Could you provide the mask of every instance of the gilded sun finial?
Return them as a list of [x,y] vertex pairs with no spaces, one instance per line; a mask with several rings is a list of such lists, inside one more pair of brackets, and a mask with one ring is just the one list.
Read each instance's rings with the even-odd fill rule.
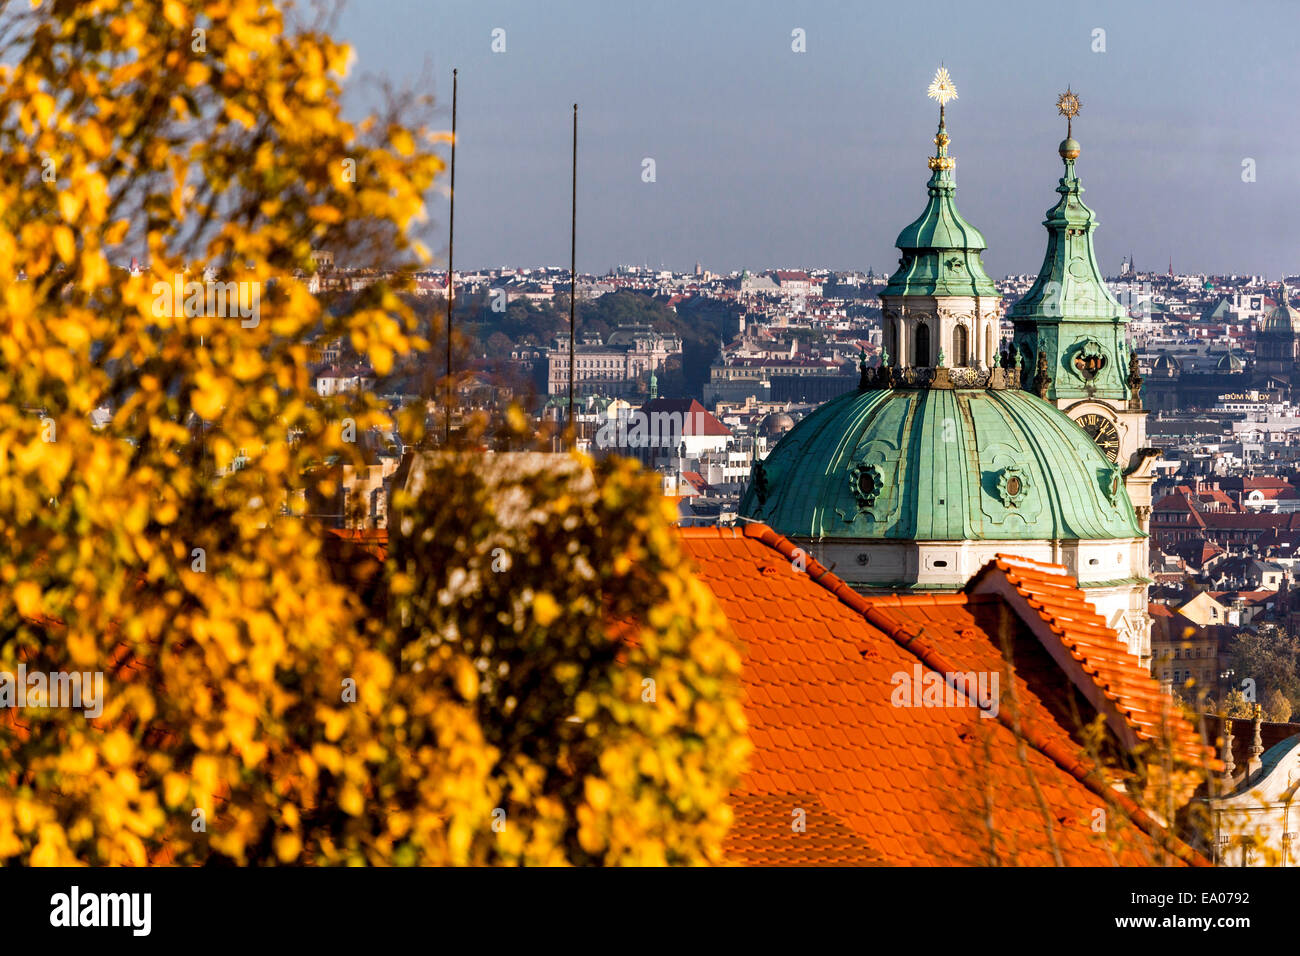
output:
[[1071,118],[1079,114],[1081,102],[1077,94],[1073,93],[1071,89],[1067,88],[1067,91],[1063,93],[1058,97],[1057,104],[1058,110],[1061,115]]
[[1073,93],[1071,89],[1067,87],[1067,91],[1059,95],[1057,102],[1058,112],[1067,118],[1067,138],[1072,137],[1072,119],[1080,113],[1081,101],[1077,94]]
[[927,91],[927,96],[938,101],[942,109],[950,99],[957,99],[957,91],[946,68],[941,66],[937,71]]
[[950,140],[945,130],[944,107],[949,100],[957,98],[957,91],[946,68],[940,66],[927,90],[927,96],[938,101],[940,105],[939,131],[933,142],[938,148],[936,156],[930,158],[927,163],[932,171],[951,170],[954,165],[954,160],[946,154],[946,148]]

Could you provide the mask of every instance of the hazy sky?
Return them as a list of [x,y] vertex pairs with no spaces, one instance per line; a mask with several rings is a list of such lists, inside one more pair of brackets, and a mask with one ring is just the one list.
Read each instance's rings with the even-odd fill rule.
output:
[[[1055,112],[1055,97],[1070,83],[1084,103],[1074,131],[1083,148],[1077,168],[1098,219],[1097,255],[1109,274],[1131,250],[1140,268],[1222,272],[1300,273],[1300,135],[1297,131],[1300,2],[964,2],[884,3],[679,0],[626,2],[590,0],[350,0],[336,29],[356,50],[352,81],[370,75],[423,86],[444,104],[436,119],[450,128],[451,67],[460,68],[456,266],[568,264],[571,104],[580,103],[578,264],[581,272],[602,272],[620,262],[718,270],[808,267],[891,270],[898,258],[892,241],[922,211],[938,108],[924,91],[941,60],[960,93],[947,109],[959,209],[988,239],[985,265],[993,276],[1038,271],[1044,248],[1043,214],[1054,202],[1065,123]],[[430,208],[445,237],[445,183]],[[656,182],[642,182],[642,160],[654,158]],[[806,53],[791,51],[795,28],[806,31]],[[491,52],[495,28],[505,30],[506,53]],[[1255,160],[1255,182],[1242,182],[1245,158]],[[1096,28],[1104,29],[1105,52],[1092,52]],[[349,103],[355,112],[369,94],[359,91]]]

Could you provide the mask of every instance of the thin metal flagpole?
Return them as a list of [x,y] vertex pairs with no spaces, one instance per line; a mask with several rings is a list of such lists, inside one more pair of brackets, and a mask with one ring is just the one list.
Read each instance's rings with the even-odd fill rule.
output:
[[576,450],[577,442],[576,424],[574,414],[575,348],[576,292],[576,207],[578,104],[574,103],[573,109],[572,203],[571,208],[571,268],[569,354],[568,426],[572,445]]
[[452,362],[452,336],[454,285],[454,216],[457,110],[458,82],[458,69],[453,69],[452,137],[450,167],[450,192],[449,237],[446,307],[447,309],[446,322],[447,326],[446,347],[446,376],[445,443],[449,445],[453,395]]

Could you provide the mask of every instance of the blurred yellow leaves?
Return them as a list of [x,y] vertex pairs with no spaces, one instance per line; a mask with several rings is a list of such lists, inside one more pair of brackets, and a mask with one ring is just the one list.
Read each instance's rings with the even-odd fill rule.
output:
[[[311,336],[352,343],[383,376],[421,347],[410,302],[376,284],[363,308],[324,310],[301,276],[312,250],[344,242],[355,225],[382,237],[375,245],[410,264],[422,254],[405,231],[441,168],[426,131],[342,119],[338,84],[351,50],[320,33],[288,33],[275,5],[225,0],[145,0],[133,5],[43,5],[47,43],[4,51],[0,133],[9,161],[0,168],[0,460],[0,533],[7,547],[1,600],[12,600],[13,638],[0,649],[0,668],[85,669],[106,675],[102,718],[51,707],[0,733],[0,860],[40,865],[249,862],[340,864],[719,862],[726,817],[718,811],[745,755],[733,650],[708,592],[692,585],[652,480],[620,464],[584,480],[559,468],[514,482],[545,522],[525,528],[504,524],[475,455],[457,460],[412,517],[434,539],[382,573],[391,608],[367,607],[322,553],[323,532],[297,503],[321,463],[357,456],[339,424],[377,422],[373,400],[317,396],[306,358]],[[257,322],[208,294],[227,285],[260,291]],[[177,304],[154,288],[200,283],[205,295]],[[508,570],[491,570],[492,541],[511,554]],[[659,680],[658,703],[642,700],[641,674]],[[208,55],[189,50],[193,25],[206,29]],[[119,267],[139,254],[143,272]],[[338,176],[344,156],[356,177]]]
[[275,840],[275,850],[277,858],[283,863],[290,863],[295,862],[299,859],[302,849],[301,839],[294,833],[278,834]]
[[188,23],[186,6],[178,0],[165,0],[163,7],[163,14],[168,23],[176,30],[182,30]]
[[41,614],[42,604],[40,586],[31,581],[23,581],[14,586],[13,597],[19,613],[25,618],[36,618]]
[[414,141],[409,131],[399,128],[393,132],[391,140],[394,148],[399,156],[408,157],[414,153],[415,147]]
[[479,687],[479,679],[474,667],[469,661],[459,657],[455,664],[455,679],[457,690],[461,697],[469,702],[477,698]]
[[532,605],[533,615],[539,625],[543,627],[549,626],[560,614],[560,608],[552,595],[547,592],[540,592],[534,596]]
[[[180,864],[226,855],[236,862],[264,845],[282,862],[386,862],[398,850],[366,816],[385,812],[365,789],[392,768],[417,768],[399,799],[414,810],[404,852],[428,860],[445,851],[447,831],[440,823],[442,746],[471,754],[472,725],[412,676],[395,674],[349,589],[333,578],[320,553],[320,528],[282,512],[310,465],[346,450],[324,427],[340,410],[316,395],[302,351],[309,332],[375,343],[375,364],[390,368],[411,349],[409,305],[389,295],[381,308],[325,315],[292,266],[344,224],[366,223],[382,232],[395,257],[412,247],[397,222],[431,185],[439,161],[372,137],[363,142],[340,115],[337,82],[326,73],[345,69],[349,51],[321,33],[289,34],[273,4],[146,0],[134,5],[43,5],[33,15],[47,41],[21,50],[21,35],[4,53],[0,133],[9,162],[0,168],[0,362],[0,458],[0,533],[8,544],[5,590],[15,630],[0,651],[0,668],[87,669],[104,673],[108,690],[102,719],[52,708],[0,729],[0,757],[15,773],[0,776],[0,858],[32,863],[142,863],[163,852]],[[269,289],[254,319],[205,295],[183,309],[158,309],[153,284],[177,278],[212,288]],[[367,179],[335,190],[331,157],[352,156]],[[143,250],[150,272],[134,276],[119,267],[133,226],[131,256]],[[195,23],[222,49],[206,56],[189,46]],[[361,685],[358,705],[339,701],[341,679],[354,673]],[[264,218],[225,221],[229,211],[246,203]],[[276,812],[280,804],[314,809],[301,819]],[[383,719],[390,710],[411,715],[396,729]],[[481,757],[464,757],[461,765],[484,773]],[[108,421],[92,426],[91,413],[106,405]]]
[[347,783],[339,796],[339,806],[348,814],[354,817],[358,817],[362,815],[365,809],[364,798],[359,788],[351,783]]
[[65,226],[56,226],[53,232],[55,247],[60,259],[66,263],[72,263],[76,256],[76,243],[71,229]]
[[[748,753],[738,687],[739,660],[711,594],[691,579],[676,537],[658,510],[653,478],[625,462],[553,457],[535,472],[524,458],[466,453],[425,458],[426,494],[397,508],[389,529],[410,525],[410,533],[389,532],[393,574],[402,581],[396,609],[409,623],[404,644],[407,663],[458,682],[478,674],[475,705],[490,771],[474,804],[501,810],[506,829],[451,827],[451,859],[482,863],[649,865],[722,862],[721,846],[731,816],[722,810]],[[451,582],[477,581],[471,601],[448,600]],[[642,679],[655,673],[657,694],[644,697]],[[453,767],[476,751],[458,748],[450,753]],[[497,510],[501,501],[513,502],[506,518]]]
[[219,416],[227,398],[225,382],[209,370],[201,369],[195,375],[196,388],[191,394],[191,405],[196,413],[205,420],[214,420]]

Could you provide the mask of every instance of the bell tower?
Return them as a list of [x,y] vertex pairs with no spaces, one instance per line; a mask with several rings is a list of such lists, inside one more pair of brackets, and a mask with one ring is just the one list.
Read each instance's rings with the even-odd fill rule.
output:
[[[1049,233],[1045,258],[1035,283],[1009,313],[1014,331],[1013,347],[1022,369],[1023,387],[1032,388],[1081,426],[1120,471],[1143,532],[1149,534],[1154,462],[1159,453],[1146,445],[1146,417],[1136,356],[1128,344],[1128,312],[1106,286],[1095,255],[1092,236],[1098,224],[1094,212],[1081,200],[1083,189],[1074,169],[1081,145],[1072,137],[1072,121],[1081,108],[1078,96],[1069,89],[1058,98],[1058,111],[1067,118],[1067,136],[1057,149],[1065,168],[1056,190],[1060,197],[1043,223]],[[1144,586],[1133,593],[1141,595],[1141,607],[1133,606],[1123,621],[1108,622],[1130,638],[1130,646],[1150,647]],[[1148,573],[1147,546],[1144,541],[1140,573]]]

